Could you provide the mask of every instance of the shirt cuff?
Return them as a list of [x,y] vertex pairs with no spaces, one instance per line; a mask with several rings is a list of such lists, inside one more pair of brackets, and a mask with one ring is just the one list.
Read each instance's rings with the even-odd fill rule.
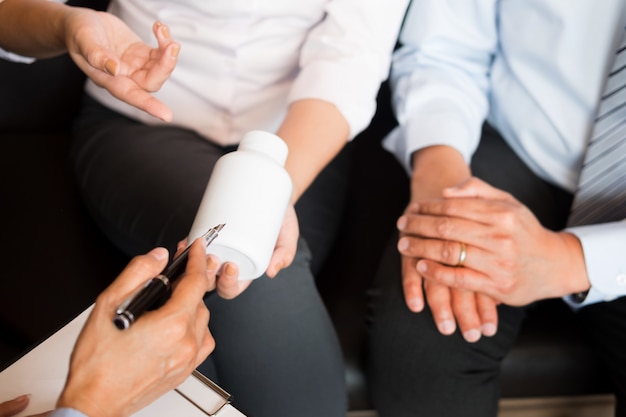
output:
[[70,408],[59,408],[54,410],[47,416],[50,417],[88,417],[88,416],[77,410]]
[[592,287],[588,292],[586,296],[583,301],[576,300],[575,295],[569,295],[563,298],[566,304],[568,304],[572,309],[577,310],[585,306],[600,302],[605,302],[614,300],[618,296],[612,296],[598,292]]
[[626,221],[621,221],[601,224],[576,227],[566,229],[566,231],[575,235],[580,240],[583,250],[587,272],[591,285],[591,289],[583,302],[576,302],[571,295],[563,298],[569,305],[575,308],[599,302],[611,301],[626,294],[626,261],[623,255],[623,249],[626,245]]
[[3,59],[15,62],[28,64],[34,62],[35,58],[30,57],[26,57],[4,50],[0,47],[0,58]]

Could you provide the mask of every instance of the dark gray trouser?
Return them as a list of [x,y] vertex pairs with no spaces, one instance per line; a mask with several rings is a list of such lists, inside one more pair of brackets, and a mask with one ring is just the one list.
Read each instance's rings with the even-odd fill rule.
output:
[[[213,294],[207,296],[206,303],[211,312],[210,329],[216,340],[216,349],[200,369],[233,395],[237,407],[255,417],[345,416],[347,401],[341,351],[331,322],[315,286],[313,270],[319,270],[330,247],[339,224],[346,192],[349,158],[348,149],[332,162],[296,205],[301,229],[301,237],[295,262],[272,280],[264,276],[254,281],[246,291],[234,300],[226,301]],[[72,158],[76,179],[88,210],[110,240],[129,255],[144,253],[156,246],[164,246],[172,251],[188,232],[215,162],[223,154],[234,149],[216,146],[191,131],[173,126],[152,127],[133,121],[107,109],[87,97],[76,126]]]
[[[378,270],[371,308],[369,343],[369,381],[372,400],[382,417],[422,416],[427,417],[496,416],[499,396],[499,367],[501,361],[513,345],[525,315],[525,308],[499,307],[499,328],[495,337],[483,337],[477,344],[466,343],[458,331],[452,336],[442,336],[435,327],[431,313],[427,308],[420,314],[411,313],[404,304],[400,275],[400,259],[396,249],[397,237],[390,242]],[[509,192],[529,207],[546,227],[556,230],[564,228],[571,202],[571,195],[539,179],[521,162],[495,131],[486,127],[479,148],[472,162],[473,173],[493,185]],[[612,371],[617,387],[618,405],[617,415],[625,416],[624,402],[626,396],[626,296],[613,302],[596,304],[579,311],[580,322],[595,343],[598,353]]]

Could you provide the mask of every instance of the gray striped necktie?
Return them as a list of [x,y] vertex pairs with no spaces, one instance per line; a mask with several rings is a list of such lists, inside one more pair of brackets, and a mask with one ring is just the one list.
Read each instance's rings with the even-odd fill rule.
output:
[[572,226],[621,220],[626,218],[626,31],[623,39],[618,49],[614,64],[607,79],[606,84],[588,146],[578,186],[574,199],[568,225]]

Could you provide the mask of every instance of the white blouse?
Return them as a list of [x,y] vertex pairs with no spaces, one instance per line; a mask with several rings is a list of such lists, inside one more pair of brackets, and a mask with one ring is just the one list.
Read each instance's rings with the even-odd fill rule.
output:
[[[283,119],[289,104],[300,99],[313,98],[333,103],[348,121],[352,137],[368,126],[375,111],[377,93],[381,82],[387,78],[392,53],[408,0],[176,0],[113,0],[109,10],[121,18],[147,42],[155,44],[151,26],[158,19],[169,26],[173,38],[182,45],[177,66],[171,77],[155,95],[173,110],[173,124],[192,129],[220,145],[237,144],[246,132],[255,129],[276,131]],[[86,87],[88,93],[107,106],[135,119],[154,124],[161,122],[139,110],[115,99],[106,91],[89,82]]]

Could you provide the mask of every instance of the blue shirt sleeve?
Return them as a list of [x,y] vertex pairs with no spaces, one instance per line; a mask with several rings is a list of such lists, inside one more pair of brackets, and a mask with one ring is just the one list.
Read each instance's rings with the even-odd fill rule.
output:
[[487,116],[489,107],[488,98],[491,63],[498,44],[496,17],[497,1],[491,0],[480,2],[429,0],[411,2],[400,38],[401,48],[394,54],[390,81],[393,93],[393,104],[399,125],[385,140],[385,148],[396,156],[408,172],[412,171],[411,156],[416,150],[435,145],[446,145],[454,147],[469,161],[478,144],[483,123]]
[[607,301],[626,295],[626,261],[623,254],[626,243],[626,220],[601,224],[575,227],[566,230],[578,237],[582,245],[588,277],[591,284],[591,290],[582,303],[576,303],[567,298],[564,300],[574,308],[580,307],[598,302]]
[[88,417],[88,416],[76,410],[69,408],[58,408],[60,409],[56,409],[50,413],[48,417]]

